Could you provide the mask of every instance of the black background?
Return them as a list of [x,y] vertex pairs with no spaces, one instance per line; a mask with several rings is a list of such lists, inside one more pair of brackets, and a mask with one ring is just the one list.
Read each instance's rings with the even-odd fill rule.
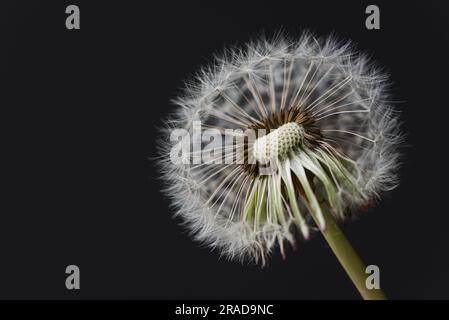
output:
[[[275,255],[266,269],[226,261],[190,240],[184,230],[171,217],[167,201],[161,196],[157,170],[154,166],[156,128],[173,108],[169,100],[177,95],[185,80],[227,45],[240,44],[264,32],[269,35],[281,28],[294,37],[306,28],[323,37],[334,31],[342,37],[354,40],[360,49],[371,53],[391,74],[397,108],[402,111],[403,129],[408,133],[400,186],[372,210],[344,226],[344,230],[367,264],[377,264],[381,271],[381,284],[388,297],[396,299],[449,298],[449,281],[447,188],[448,174],[446,154],[447,144],[449,5],[446,1],[272,1],[185,1],[177,3],[145,1],[1,1],[1,79],[2,175],[0,226],[0,298],[134,298],[359,299],[358,294],[320,235],[300,245],[297,252],[289,252],[286,261]],[[81,31],[70,31],[65,28],[65,6],[76,3],[81,9]],[[81,268],[81,291],[68,291],[65,287],[65,266],[75,264]],[[370,4],[378,4],[381,11],[381,30],[371,31],[365,29],[365,7]]]

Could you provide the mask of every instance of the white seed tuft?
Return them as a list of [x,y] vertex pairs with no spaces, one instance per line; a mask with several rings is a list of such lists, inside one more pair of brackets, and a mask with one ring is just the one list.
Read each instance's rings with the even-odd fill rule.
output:
[[[335,218],[341,221],[347,218],[349,211],[373,202],[384,192],[396,187],[399,162],[398,148],[402,139],[397,115],[388,104],[388,78],[361,53],[354,51],[351,42],[341,43],[330,37],[322,40],[305,32],[299,40],[291,40],[279,36],[273,41],[264,40],[253,42],[243,48],[229,50],[211,66],[200,71],[195,82],[189,82],[183,95],[175,101],[179,107],[169,119],[159,142],[161,153],[160,166],[164,184],[164,193],[170,198],[173,208],[196,240],[218,249],[221,254],[231,259],[248,260],[264,264],[267,257],[277,247],[284,256],[288,243],[294,248],[299,234],[306,240],[315,226],[322,229],[326,226],[321,211],[325,206]],[[208,128],[216,128],[223,139],[221,146],[215,146],[213,156],[200,163],[171,162],[171,157],[179,144],[170,137],[174,129],[184,129],[191,137],[184,159],[190,159],[200,155],[193,146],[205,143],[194,134],[193,123],[201,121],[203,133]],[[228,162],[235,158],[237,150],[245,150],[261,163],[275,158],[276,170],[268,175],[262,175],[258,164]],[[242,140],[227,140],[250,128],[267,129],[268,135],[256,139],[252,145]],[[231,158],[225,155],[231,149]]]

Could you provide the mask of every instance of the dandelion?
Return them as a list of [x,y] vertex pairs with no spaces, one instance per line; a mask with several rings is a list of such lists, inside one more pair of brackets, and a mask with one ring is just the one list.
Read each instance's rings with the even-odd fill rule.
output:
[[[382,193],[395,187],[397,183],[398,154],[397,147],[402,140],[396,115],[387,104],[388,79],[364,54],[354,51],[351,42],[340,43],[333,37],[319,40],[306,32],[297,42],[280,36],[271,41],[263,40],[253,42],[243,48],[229,50],[211,67],[202,69],[194,82],[188,84],[184,95],[175,101],[179,108],[168,120],[160,141],[161,153],[160,165],[165,185],[164,193],[171,198],[173,207],[195,239],[212,247],[230,259],[247,260],[264,265],[276,247],[284,258],[288,244],[295,249],[298,238],[308,239],[312,231],[320,230],[348,274],[364,298],[373,299],[385,297],[380,290],[366,290],[364,265],[335,222],[345,221],[350,213],[377,200]],[[181,130],[182,144],[172,133]]]

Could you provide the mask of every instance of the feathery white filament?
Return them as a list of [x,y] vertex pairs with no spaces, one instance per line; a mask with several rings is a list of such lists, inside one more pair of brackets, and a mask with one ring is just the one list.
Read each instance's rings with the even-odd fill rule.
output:
[[303,127],[294,122],[290,122],[283,125],[271,132],[259,138],[254,142],[253,151],[253,155],[256,160],[264,164],[269,162],[272,159],[282,158],[297,146],[302,141],[304,133]]

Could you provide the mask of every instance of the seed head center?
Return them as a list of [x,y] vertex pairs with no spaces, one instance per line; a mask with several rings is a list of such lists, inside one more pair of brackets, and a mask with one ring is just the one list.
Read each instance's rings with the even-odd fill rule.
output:
[[256,160],[262,163],[267,163],[273,158],[281,158],[288,154],[291,150],[300,145],[303,140],[304,134],[304,128],[300,125],[294,122],[289,122],[270,132],[270,133],[255,140],[253,147],[253,155]]

